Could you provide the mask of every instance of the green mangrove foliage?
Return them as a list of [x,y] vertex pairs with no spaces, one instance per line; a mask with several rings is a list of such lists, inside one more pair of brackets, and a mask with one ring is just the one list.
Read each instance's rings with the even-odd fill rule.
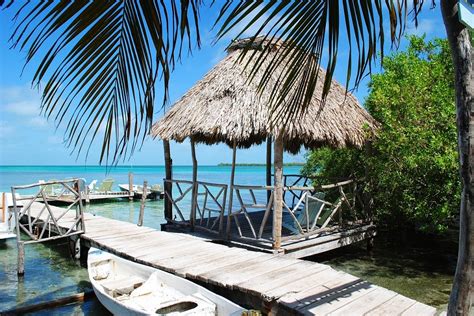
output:
[[361,150],[351,149],[341,149],[335,150],[324,148],[310,152],[303,172],[307,175],[317,174],[321,181],[332,181],[336,178],[349,177],[365,178],[366,192],[373,202],[373,208],[378,224],[392,229],[413,228],[428,232],[443,232],[453,220],[459,209],[460,184],[459,180],[456,126],[455,97],[453,82],[453,67],[448,41],[438,39],[427,42],[424,38],[410,36],[408,50],[396,53],[384,59],[383,72],[372,76],[369,88],[369,95],[365,102],[365,107],[381,124],[381,129],[370,145]]

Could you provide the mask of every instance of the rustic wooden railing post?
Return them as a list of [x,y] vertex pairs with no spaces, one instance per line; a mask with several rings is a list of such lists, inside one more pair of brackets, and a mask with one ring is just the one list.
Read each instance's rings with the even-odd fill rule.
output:
[[144,225],[143,224],[144,214],[145,205],[147,194],[147,185],[148,185],[147,181],[144,181],[143,185],[143,189],[141,201],[139,216],[137,225],[140,226]]
[[[272,185],[272,181],[271,177],[272,173],[271,171],[272,165],[272,153],[271,155],[272,147],[272,139],[270,135],[268,138],[267,136],[266,153],[266,186],[269,187]],[[267,191],[267,203],[269,203],[271,196],[272,192],[271,191]]]
[[171,182],[172,178],[172,162],[169,141],[163,140],[164,153],[165,167],[165,171],[164,192],[165,190],[164,199],[164,212],[165,218],[169,223],[173,218],[173,207],[171,199],[172,195],[172,191],[173,183]]
[[2,222],[6,222],[6,218],[5,214],[6,210],[6,195],[4,191],[2,194]]
[[283,165],[283,141],[282,132],[275,138],[274,149],[274,180],[275,186],[274,197],[273,220],[273,249],[278,250],[281,246],[282,217],[283,205],[283,187],[282,183]]
[[131,172],[128,173],[129,185],[129,200],[132,201],[133,199],[134,194],[133,189],[133,173]]
[[227,222],[225,238],[227,241],[230,237],[231,231],[231,219],[233,203],[233,197],[235,173],[236,153],[236,144],[234,141],[233,147],[232,160],[232,164],[230,182],[229,198],[228,211]]
[[195,224],[196,215],[197,199],[198,188],[197,179],[197,162],[195,148],[195,144],[194,140],[191,139],[191,145],[192,161],[193,165],[192,178],[193,185],[191,201],[191,205],[190,224],[192,229],[194,228]]

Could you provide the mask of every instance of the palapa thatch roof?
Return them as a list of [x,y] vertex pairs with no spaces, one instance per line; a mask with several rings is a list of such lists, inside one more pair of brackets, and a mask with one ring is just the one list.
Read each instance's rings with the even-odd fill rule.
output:
[[[321,69],[314,97],[306,112],[297,119],[277,125],[271,126],[268,107],[271,84],[260,93],[257,88],[262,74],[257,74],[253,81],[247,81],[251,67],[244,67],[253,54],[249,51],[243,59],[239,61],[240,51],[248,39],[236,41],[227,48],[228,55],[211,70],[178,100],[162,118],[152,126],[151,135],[163,139],[181,142],[188,136],[195,141],[210,144],[224,142],[231,146],[235,142],[237,146],[247,148],[254,144],[260,144],[269,136],[274,136],[284,127],[284,149],[295,154],[301,147],[312,148],[327,145],[334,147],[356,146],[361,148],[369,132],[375,130],[377,123],[359,104],[356,98],[345,90],[346,89],[334,80],[330,92],[322,109],[320,100],[325,74]],[[251,49],[259,49],[259,45],[268,45],[269,41],[257,39]],[[276,78],[283,69],[277,69],[273,77]],[[266,58],[272,58],[277,50],[273,51]]]

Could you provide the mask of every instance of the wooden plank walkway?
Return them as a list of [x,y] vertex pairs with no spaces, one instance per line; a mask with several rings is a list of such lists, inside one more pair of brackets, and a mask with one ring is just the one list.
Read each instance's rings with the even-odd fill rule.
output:
[[[128,259],[164,270],[197,282],[241,304],[273,314],[316,315],[365,315],[436,315],[436,309],[360,279],[347,273],[336,270],[327,265],[281,256],[213,243],[201,238],[181,233],[164,232],[149,228],[85,213],[85,234],[81,235],[83,244],[99,248]],[[74,219],[72,214],[67,214],[59,222],[60,227],[69,228]],[[31,215],[37,216],[43,205],[35,202],[31,208]],[[56,207],[50,207],[54,212],[63,210]]]

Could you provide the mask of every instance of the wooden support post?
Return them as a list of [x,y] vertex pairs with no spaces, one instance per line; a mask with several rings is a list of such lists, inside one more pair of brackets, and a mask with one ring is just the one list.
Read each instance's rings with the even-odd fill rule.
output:
[[234,185],[235,173],[236,153],[236,144],[235,141],[233,145],[232,164],[230,182],[229,198],[228,213],[226,231],[226,235],[225,237],[227,240],[230,239],[231,229],[231,218],[233,203],[233,193]]
[[24,261],[25,253],[24,246],[24,242],[20,241],[18,242],[17,243],[18,256],[17,265],[17,273],[19,276],[23,276],[24,274],[25,269],[24,268]]
[[[272,147],[272,139],[270,135],[268,138],[267,136],[266,157],[266,184],[267,186],[271,186],[272,181],[271,177],[271,173],[272,153],[271,155]],[[269,203],[271,196],[271,191],[267,190],[267,203]]]
[[367,249],[369,252],[373,250],[374,246],[374,237],[372,236],[373,237],[369,237],[367,240]]
[[193,185],[192,194],[191,209],[190,220],[191,228],[193,229],[195,225],[196,212],[197,202],[197,195],[198,191],[197,182],[197,162],[195,150],[195,145],[194,140],[191,139],[191,148],[192,158],[193,168],[192,179]]
[[131,172],[128,173],[129,183],[129,200],[132,201],[133,199],[134,194],[133,189],[133,173]]
[[[165,190],[164,199],[164,212],[165,218],[168,222],[173,219],[172,210],[172,201],[167,197],[172,195],[172,183],[165,181],[164,186],[164,192]],[[169,141],[163,140],[165,167],[165,180],[172,180],[172,162],[170,150],[170,146]]]
[[79,237],[77,237],[75,241],[75,245],[74,249],[75,251],[75,259],[79,260],[81,257],[81,238]]
[[140,226],[144,225],[143,224],[144,215],[145,203],[147,195],[147,185],[148,185],[147,181],[144,181],[143,186],[142,198],[141,199],[140,211],[137,225]]
[[89,194],[90,196],[90,191],[88,186],[84,184],[85,185],[84,187],[85,201],[88,205],[90,203],[90,199]]
[[2,222],[6,222],[5,209],[6,211],[6,196],[4,191],[2,194]]
[[19,211],[17,208],[16,197],[15,199],[16,190],[12,187],[11,192],[12,190],[13,209],[16,228],[17,248],[17,273],[20,277],[24,275],[24,243],[21,241],[21,237],[19,223],[20,219],[19,216]]
[[283,165],[283,138],[281,133],[279,136],[275,138],[274,151],[274,195],[273,218],[273,248],[278,250],[281,246],[282,217],[283,205],[283,187],[282,183]]

